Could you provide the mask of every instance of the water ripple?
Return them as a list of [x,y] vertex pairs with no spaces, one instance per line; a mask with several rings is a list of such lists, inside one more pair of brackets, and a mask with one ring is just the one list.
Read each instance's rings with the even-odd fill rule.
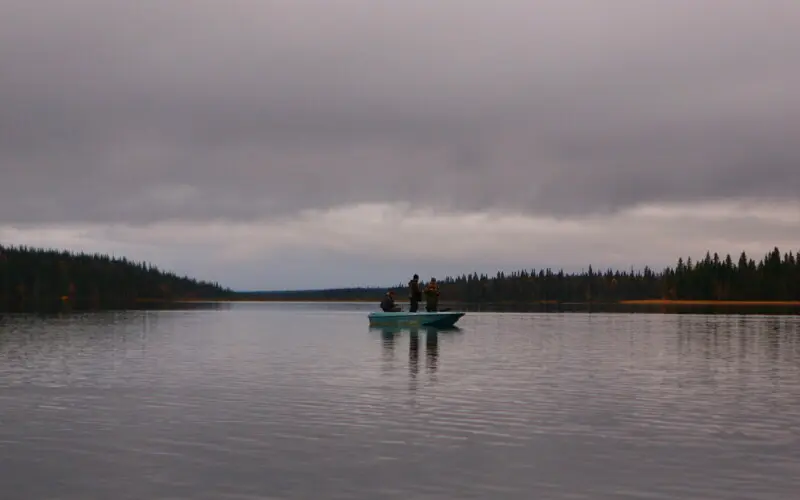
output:
[[131,312],[45,318],[9,316],[0,319],[0,479],[4,499],[194,498],[201,499],[329,498],[338,499],[406,498],[425,499],[517,498],[672,499],[793,499],[800,486],[800,322],[797,317],[591,314],[469,314],[456,332],[370,331],[359,308],[289,308],[249,305],[223,311]]

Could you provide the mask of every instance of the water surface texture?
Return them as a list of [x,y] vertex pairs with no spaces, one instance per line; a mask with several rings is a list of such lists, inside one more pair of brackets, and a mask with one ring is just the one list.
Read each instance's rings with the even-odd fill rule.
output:
[[64,499],[441,499],[796,499],[800,488],[800,360],[798,317],[774,316],[474,313],[461,318],[459,331],[369,330],[366,314],[375,305],[241,304],[218,310],[101,313],[58,317],[5,316],[0,319],[0,490],[3,500]]

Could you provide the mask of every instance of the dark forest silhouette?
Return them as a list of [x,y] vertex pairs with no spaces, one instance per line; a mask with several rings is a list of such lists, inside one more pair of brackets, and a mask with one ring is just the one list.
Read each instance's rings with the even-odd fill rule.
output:
[[[550,269],[524,270],[507,274],[500,272],[493,276],[476,274],[438,278],[443,301],[481,304],[524,303],[611,303],[629,300],[782,301],[800,301],[800,259],[793,252],[783,253],[776,247],[757,262],[744,253],[735,261],[728,255],[724,258],[708,253],[699,261],[680,258],[675,266],[656,272],[646,266],[643,270],[612,270],[596,271],[590,266],[586,272],[570,274]],[[182,300],[379,300],[386,287],[270,292],[235,292],[216,283],[201,281],[161,270],[150,264],[101,255],[22,247],[0,247],[0,310],[21,310],[68,306],[83,309],[115,309],[132,307],[142,302],[170,302]],[[408,294],[404,283],[391,287],[401,299]]]
[[[525,270],[509,273],[499,272],[494,276],[476,274],[439,278],[442,300],[450,302],[478,303],[583,302],[615,302],[629,300],[702,300],[729,301],[800,301],[800,259],[792,252],[782,254],[777,247],[757,262],[744,253],[735,261],[728,255],[722,259],[718,254],[706,253],[704,259],[694,262],[691,257],[678,259],[677,265],[657,272],[646,266],[643,270],[612,270],[596,271],[590,265],[585,273],[569,273],[549,269]],[[350,288],[341,289],[271,292],[253,292],[248,297],[276,300],[377,300],[386,288]],[[407,286],[403,284],[390,287],[401,297],[407,297]]]
[[177,299],[225,298],[231,296],[231,291],[218,284],[200,281],[161,270],[150,264],[130,261],[124,257],[114,258],[105,255],[80,253],[24,247],[0,247],[0,310],[48,309],[67,306],[83,309],[116,309],[132,307],[142,301],[171,301]]

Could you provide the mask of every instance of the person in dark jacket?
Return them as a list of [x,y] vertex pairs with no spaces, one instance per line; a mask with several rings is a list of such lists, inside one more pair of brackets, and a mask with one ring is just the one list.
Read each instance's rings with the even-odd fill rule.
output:
[[438,308],[438,302],[440,293],[438,285],[435,278],[431,278],[430,282],[428,284],[425,288],[424,292],[426,299],[426,312],[437,312]]
[[400,312],[400,308],[395,304],[394,295],[390,289],[385,295],[383,299],[380,304],[381,309],[385,312]]
[[420,288],[418,275],[414,274],[413,278],[408,282],[409,290],[410,312],[417,312],[419,303],[422,299],[422,292]]

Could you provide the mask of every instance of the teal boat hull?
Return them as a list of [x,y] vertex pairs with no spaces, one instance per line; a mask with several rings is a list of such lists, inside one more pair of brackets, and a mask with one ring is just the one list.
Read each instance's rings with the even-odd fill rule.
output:
[[463,312],[437,312],[433,313],[425,312],[412,313],[406,312],[373,312],[368,315],[370,326],[411,327],[425,327],[446,328],[454,326],[457,321],[466,314]]

